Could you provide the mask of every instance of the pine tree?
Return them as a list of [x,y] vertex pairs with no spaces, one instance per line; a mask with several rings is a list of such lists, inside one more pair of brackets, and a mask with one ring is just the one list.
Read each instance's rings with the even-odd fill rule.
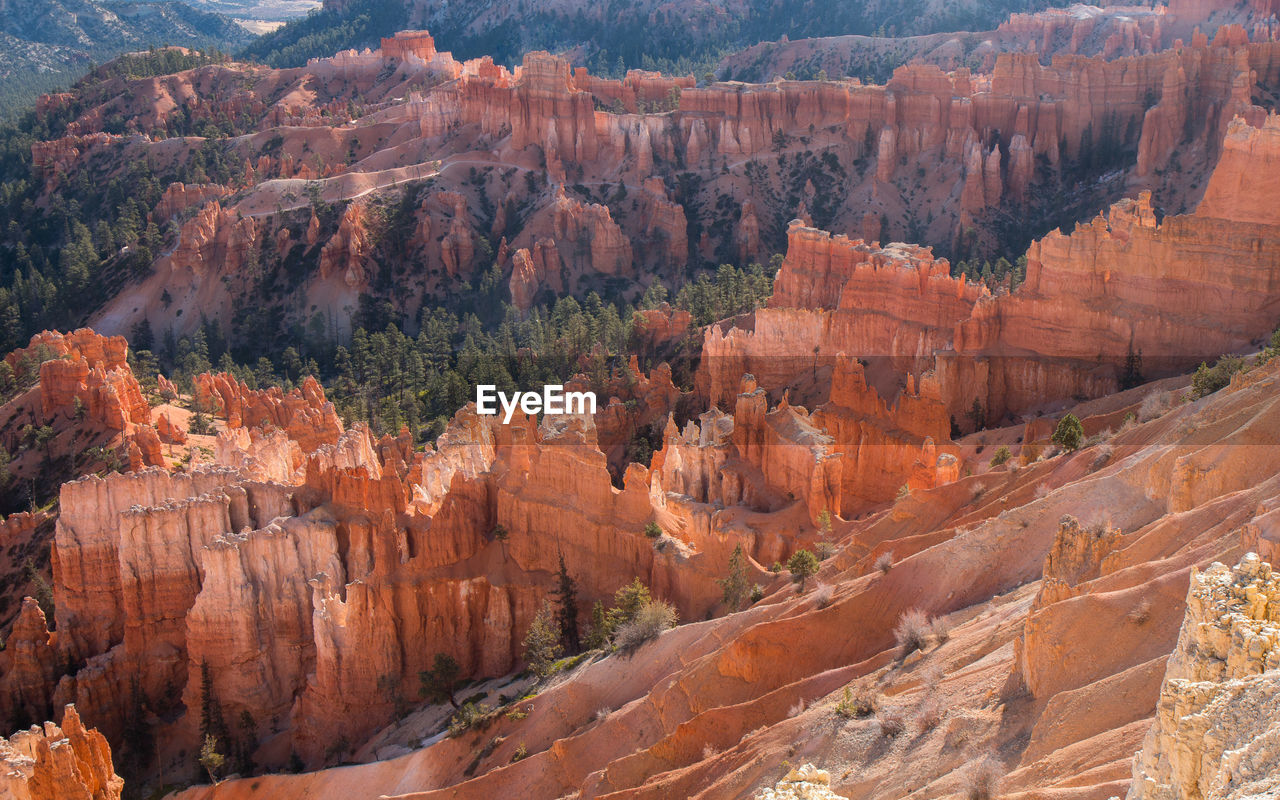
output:
[[558,584],[552,593],[557,599],[556,623],[561,632],[561,643],[567,653],[577,653],[581,648],[579,633],[576,583],[568,573],[562,551],[559,556]]
[[749,591],[746,572],[744,551],[740,542],[735,548],[730,556],[727,576],[717,581],[722,589],[722,600],[731,611],[736,611],[740,608]]
[[544,601],[533,621],[523,643],[525,650],[525,659],[529,664],[530,669],[540,678],[545,678],[552,674],[554,664],[561,654],[560,633],[556,628],[553,612],[549,603]]
[[217,784],[219,780],[217,776],[221,771],[225,763],[225,757],[218,750],[218,739],[210,735],[205,735],[199,757],[199,763],[206,771],[212,783]]
[[1078,418],[1069,412],[1061,419],[1050,440],[1067,451],[1078,450],[1084,441],[1084,433],[1082,425]]
[[455,709],[460,708],[455,696],[456,687],[461,674],[461,667],[451,655],[444,653],[435,653],[432,669],[418,673],[422,684],[420,694],[435,704],[446,700]]
[[816,556],[810,551],[803,549],[793,554],[786,565],[791,574],[793,580],[799,583],[799,590],[803,592],[805,584],[808,578],[817,573],[819,566],[819,562]]

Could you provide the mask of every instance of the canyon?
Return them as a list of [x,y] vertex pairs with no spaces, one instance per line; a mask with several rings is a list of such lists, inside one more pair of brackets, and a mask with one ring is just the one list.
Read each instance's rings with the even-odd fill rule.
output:
[[[1182,0],[1157,9],[1085,8],[1014,15],[974,51],[931,39],[880,86],[853,77],[750,84],[637,70],[612,80],[539,50],[509,68],[489,57],[458,61],[423,29],[287,69],[225,60],[174,74],[108,78],[41,102],[59,137],[31,141],[32,190],[54,208],[87,183],[152,171],[138,239],[93,266],[104,295],[74,331],[41,330],[0,362],[0,489],[14,512],[0,521],[0,775],[0,793],[24,800],[166,796],[181,800],[542,797],[1244,799],[1280,792],[1280,578],[1280,116],[1280,53],[1273,4]],[[484,337],[502,341],[512,372],[482,363],[504,391],[555,377],[542,359],[563,356],[566,391],[597,391],[595,414],[485,416],[443,376],[453,362],[485,362]],[[387,404],[425,409],[451,391],[457,404],[388,426]],[[768,52],[798,60],[839,44],[795,41]],[[299,332],[333,344],[331,367]],[[999,275],[973,264],[1009,255]],[[535,339],[520,325],[572,332]],[[641,611],[662,616],[640,636]]]
[[[183,336],[210,318],[239,338],[235,309],[269,303],[286,323],[306,325],[317,312],[345,331],[362,295],[385,299],[409,316],[498,270],[517,308],[526,309],[564,292],[601,291],[633,300],[649,285],[710,263],[760,260],[785,249],[788,220],[799,217],[822,229],[854,231],[870,241],[927,243],[957,259],[1006,252],[1012,261],[1033,228],[1088,219],[1096,209],[1147,188],[1165,213],[1194,210],[1236,114],[1259,126],[1280,78],[1275,42],[1226,25],[1213,38],[1193,32],[1186,45],[1116,58],[1060,53],[1045,65],[1037,53],[999,53],[986,73],[919,63],[900,66],[883,86],[844,80],[708,84],[636,70],[621,80],[599,78],[549,53],[530,53],[512,70],[484,58],[459,62],[423,32],[388,37],[380,50],[343,53],[291,70],[225,63],[137,82],[106,82],[82,99],[62,138],[36,144],[37,165],[50,193],[85,169],[137,162],[165,165],[185,137],[148,138],[142,132],[222,113],[245,131],[224,143],[232,179],[226,184],[174,184],[151,216],[179,227],[175,249],[155,259],[153,272],[96,310],[88,321],[103,333],[129,333],[139,322]],[[124,114],[133,135],[105,135],[101,128],[110,114]],[[391,229],[415,231],[406,241],[387,235]],[[390,261],[394,290],[379,266]]]

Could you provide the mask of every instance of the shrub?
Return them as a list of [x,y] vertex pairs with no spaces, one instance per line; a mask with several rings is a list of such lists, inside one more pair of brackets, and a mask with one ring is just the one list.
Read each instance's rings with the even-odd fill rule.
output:
[[1280,327],[1272,335],[1267,346],[1261,353],[1258,359],[1258,365],[1266,363],[1280,355]]
[[943,714],[940,703],[935,695],[930,694],[923,699],[915,711],[914,720],[917,730],[922,733],[931,730],[938,725],[942,718]]
[[996,796],[1003,773],[1002,764],[993,756],[989,754],[981,757],[967,766],[962,779],[962,795],[968,800],[991,800]]
[[996,451],[990,462],[991,466],[999,466],[1009,461],[1011,457],[1011,452],[1007,445],[1001,445]]
[[1139,626],[1144,625],[1150,620],[1152,608],[1151,600],[1147,599],[1143,599],[1138,606],[1133,609],[1127,616],[1130,621]]
[[892,552],[886,552],[878,556],[874,563],[875,568],[883,574],[888,574],[892,569],[894,561]]
[[856,692],[846,686],[844,690],[843,699],[837,703],[835,710],[838,715],[845,718],[859,718],[869,716],[874,713],[877,703],[876,696],[870,692],[864,687],[860,687]]
[[1138,409],[1137,420],[1141,422],[1146,422],[1161,416],[1173,406],[1173,396],[1168,390],[1151,394],[1144,398]]
[[1237,356],[1222,356],[1213,367],[1208,367],[1203,361],[1192,378],[1192,393],[1194,398],[1200,398],[1216,392],[1228,385],[1232,376],[1245,368],[1245,360]]
[[212,783],[216,784],[220,781],[218,777],[227,759],[217,750],[218,742],[214,736],[206,734],[198,759],[199,764],[205,769]]
[[522,760],[528,756],[528,750],[525,743],[521,742],[514,751],[511,758],[511,763],[515,763]]
[[764,596],[764,588],[758,584],[754,584],[750,592],[749,599],[752,604],[759,602]]
[[657,538],[661,536],[663,532],[660,526],[655,522],[650,522],[644,526],[644,531],[645,535],[650,538]]
[[619,627],[614,634],[614,642],[618,649],[625,653],[632,653],[648,642],[656,638],[664,631],[675,626],[678,618],[675,608],[669,604],[662,601],[651,601],[641,607],[634,618]]
[[833,543],[826,541],[820,541],[815,546],[815,553],[820,561],[824,561],[832,557],[836,553],[836,548]]
[[799,583],[799,590],[803,592],[805,584],[808,578],[817,573],[819,566],[819,560],[813,553],[804,549],[796,551],[787,562],[787,568],[791,573],[793,582]]
[[894,636],[899,648],[899,657],[904,658],[917,650],[924,648],[929,634],[929,620],[926,614],[918,609],[912,609],[903,613],[894,631]]
[[1051,438],[1052,442],[1069,452],[1079,449],[1084,440],[1084,431],[1079,419],[1069,412],[1060,421]]
[[948,624],[942,618],[935,618],[928,623],[928,631],[938,644],[942,644],[949,640],[950,628]]
[[824,609],[828,607],[832,601],[833,597],[833,588],[828,585],[820,585],[815,592],[814,599],[816,608],[820,609]]
[[892,738],[901,734],[906,729],[905,721],[901,712],[895,708],[888,708],[878,712],[877,717],[882,735]]
[[450,718],[448,725],[448,737],[455,738],[460,736],[472,728],[480,726],[486,726],[491,719],[492,710],[487,704],[467,702]]
[[1095,471],[1106,465],[1111,458],[1114,452],[1113,446],[1109,443],[1104,443],[1099,445],[1090,466],[1090,471]]

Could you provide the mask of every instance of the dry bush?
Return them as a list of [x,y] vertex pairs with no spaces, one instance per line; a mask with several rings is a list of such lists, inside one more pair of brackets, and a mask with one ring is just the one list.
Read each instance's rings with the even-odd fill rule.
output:
[[648,642],[656,638],[664,631],[675,626],[678,616],[674,607],[664,601],[650,601],[640,608],[633,619],[618,628],[614,635],[614,642],[618,650],[624,653],[632,653]]
[[832,602],[834,591],[832,586],[823,584],[818,586],[814,594],[814,600],[816,608],[821,610],[827,608]]
[[912,609],[903,613],[893,632],[899,649],[899,657],[904,658],[913,652],[924,648],[929,634],[930,622],[928,616],[921,609]]
[[1051,489],[1047,483],[1040,483],[1035,490],[1035,499],[1043,499],[1051,493]]
[[600,722],[607,720],[612,713],[612,709],[605,707],[601,707],[595,714],[595,719]]
[[894,554],[891,552],[886,552],[878,556],[874,563],[874,567],[883,574],[888,574],[892,568],[894,563]]
[[798,716],[805,711],[806,705],[803,700],[798,700],[795,704],[790,707],[787,714],[788,718],[793,718]]
[[933,692],[937,690],[941,683],[944,677],[944,670],[941,664],[937,663],[931,663],[920,672],[921,686],[929,692]]
[[1104,443],[1098,446],[1090,466],[1090,471],[1096,471],[1109,462],[1114,452],[1114,447],[1108,443]]
[[1152,606],[1150,599],[1144,598],[1128,615],[1128,619],[1135,624],[1140,626],[1145,624],[1149,621],[1151,616]]
[[1161,416],[1169,411],[1173,406],[1173,395],[1168,390],[1147,395],[1139,406],[1137,417],[1139,422],[1146,422]]
[[721,750],[710,743],[705,743],[702,749],[702,760],[708,760],[714,758],[720,754]]
[[882,735],[892,738],[897,736],[904,732],[906,725],[901,711],[896,708],[883,709],[877,713],[877,720],[879,724]]
[[939,701],[935,695],[931,694],[924,698],[916,708],[914,721],[918,732],[923,733],[933,729],[939,724],[943,716],[943,712]]
[[1003,767],[993,755],[987,754],[970,763],[965,770],[962,780],[962,795],[968,800],[993,800],[998,794],[1000,782],[1003,776]]
[[949,640],[950,632],[950,626],[946,621],[940,618],[935,618],[928,623],[928,631],[938,644],[942,644]]

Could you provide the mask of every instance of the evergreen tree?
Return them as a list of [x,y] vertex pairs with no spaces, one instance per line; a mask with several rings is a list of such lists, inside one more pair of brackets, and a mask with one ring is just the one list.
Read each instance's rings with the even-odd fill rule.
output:
[[561,643],[567,653],[577,653],[581,646],[579,637],[577,595],[576,583],[568,572],[562,551],[559,555],[559,567],[556,587],[552,592],[557,599],[556,623],[561,632]]
[[787,562],[787,568],[791,573],[793,581],[799,582],[799,590],[803,592],[807,579],[818,572],[819,566],[819,560],[813,553],[804,549],[795,552]]
[[554,614],[549,603],[544,601],[536,615],[524,640],[524,656],[534,674],[543,679],[552,674],[554,665],[562,651],[560,643],[561,635],[555,624]]
[[722,587],[722,599],[725,605],[732,611],[740,609],[749,591],[747,578],[744,552],[740,542],[735,547],[730,557],[728,567],[728,575],[716,582]]
[[418,673],[421,683],[420,694],[433,703],[448,702],[455,709],[460,708],[455,696],[457,684],[461,675],[461,667],[451,655],[444,653],[435,653],[432,668]]
[[1084,433],[1082,425],[1078,418],[1069,412],[1060,420],[1050,440],[1069,452],[1079,449],[1084,440]]

